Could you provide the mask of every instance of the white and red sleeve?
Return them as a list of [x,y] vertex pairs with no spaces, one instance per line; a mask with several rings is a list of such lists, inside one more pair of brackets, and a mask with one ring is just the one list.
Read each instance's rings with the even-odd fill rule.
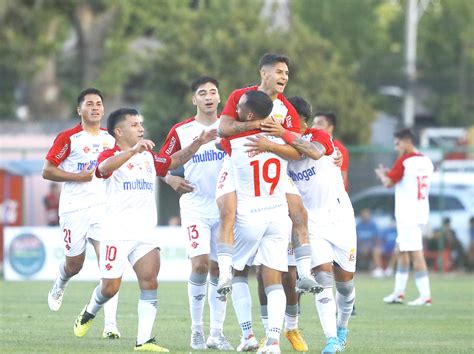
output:
[[401,156],[403,157],[398,158],[389,172],[387,172],[387,176],[394,184],[398,182],[403,178],[405,167],[403,163],[406,158],[409,156],[407,155]]
[[330,136],[326,131],[318,129],[310,129],[311,137],[311,141],[315,141],[321,144],[325,149],[325,155],[329,156],[330,155],[334,152],[334,146],[333,144]]
[[97,167],[95,171],[95,173],[96,177],[105,179],[109,178],[112,174],[112,173],[106,175],[102,175],[99,171],[99,167],[102,162],[111,157],[115,155],[115,153],[120,151],[120,148],[116,145],[115,144],[114,148],[105,150],[99,154],[98,158],[97,159]]
[[152,151],[150,151],[153,157],[155,169],[156,171],[156,175],[162,177],[166,175],[169,169],[169,167],[172,161],[172,158],[166,154],[157,154]]

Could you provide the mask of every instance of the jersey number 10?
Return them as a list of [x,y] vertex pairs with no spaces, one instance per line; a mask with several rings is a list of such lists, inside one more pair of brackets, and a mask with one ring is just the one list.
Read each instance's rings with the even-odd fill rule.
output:
[[[272,195],[278,183],[280,176],[281,165],[279,160],[276,158],[272,158],[267,160],[263,163],[262,170],[262,177],[264,182],[271,184],[270,189],[269,195]],[[255,160],[250,162],[250,164],[253,168],[254,178],[254,192],[256,197],[261,196],[260,179],[260,160]],[[269,169],[272,164],[274,164],[276,168],[275,176],[269,176]]]

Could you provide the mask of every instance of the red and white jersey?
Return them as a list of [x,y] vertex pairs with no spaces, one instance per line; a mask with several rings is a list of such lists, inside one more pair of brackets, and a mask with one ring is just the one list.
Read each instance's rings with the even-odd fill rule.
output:
[[428,157],[416,152],[407,154],[400,156],[387,174],[395,185],[395,217],[398,222],[423,225],[428,223],[429,213],[429,190],[434,167],[431,161]]
[[[172,159],[166,156],[160,156],[150,151],[145,151],[133,156],[119,168],[107,176],[100,176],[98,168],[96,172],[97,177],[105,178],[107,209],[104,224],[105,231],[103,236],[104,240],[112,239],[117,240],[145,240],[151,236],[157,224],[156,189],[156,176],[165,176]],[[97,162],[98,166],[107,159],[121,152],[119,146],[105,151],[99,155]]]
[[[92,135],[82,129],[82,124],[78,125],[59,134],[47,154],[46,160],[65,171],[73,173],[78,173],[89,163],[88,169],[92,169],[96,168],[98,155],[105,150],[113,147],[115,143],[115,139],[105,130],[101,129],[98,135]],[[105,189],[102,180],[93,177],[92,181],[88,182],[63,182],[60,198],[59,213],[60,215],[65,213],[82,209],[92,206],[105,203]]]
[[[199,147],[199,149],[184,166],[184,178],[191,183],[194,189],[192,192],[184,194],[180,197],[180,202],[181,214],[187,217],[210,218],[218,218],[219,214],[215,198],[217,179],[222,166],[223,159],[226,153],[216,148],[215,141],[211,141]],[[203,130],[207,130],[217,129],[219,125],[219,120],[208,126],[202,124],[196,121],[194,117],[173,126],[168,134],[167,138],[160,151],[161,155],[170,156],[176,152],[188,146],[200,135]]]
[[[243,145],[249,142],[246,137],[257,134],[261,131],[251,131],[245,133],[236,135],[222,140],[221,144],[224,150],[228,153],[232,167],[237,197],[237,206],[236,221],[240,224],[259,224],[268,222],[274,220],[282,220],[288,216],[288,208],[286,199],[287,167],[287,161],[275,154],[268,152],[256,154],[247,152],[248,147]],[[266,137],[280,144],[284,144],[283,140],[279,138]]]
[[[283,94],[279,93],[273,103],[273,108],[270,115],[280,123],[281,123],[284,128],[299,134],[300,132],[300,125],[299,116],[296,110],[286,98]],[[231,93],[221,114],[237,119],[238,117],[236,110],[237,110],[237,105],[241,97],[245,92],[253,90],[259,90],[257,85],[235,90]]]
[[337,154],[330,136],[326,131],[312,128],[308,128],[301,137],[310,142],[315,141],[323,145],[326,150],[326,155],[317,160],[306,157],[300,160],[289,162],[288,170],[288,174],[297,187],[303,199],[305,207],[309,210],[324,210],[331,209],[334,205],[347,202],[348,196],[345,190],[344,184],[340,168],[334,164],[333,159]]

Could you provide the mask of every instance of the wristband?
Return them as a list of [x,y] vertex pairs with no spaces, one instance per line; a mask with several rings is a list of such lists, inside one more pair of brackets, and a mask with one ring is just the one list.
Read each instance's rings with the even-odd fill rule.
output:
[[298,136],[292,132],[288,130],[285,130],[285,132],[282,137],[284,141],[291,145],[292,145],[294,141]]

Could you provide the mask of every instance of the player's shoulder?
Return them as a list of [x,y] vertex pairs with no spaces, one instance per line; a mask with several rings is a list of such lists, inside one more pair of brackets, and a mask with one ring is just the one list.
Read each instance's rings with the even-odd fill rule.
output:
[[83,132],[83,128],[81,124],[79,123],[73,127],[63,131],[58,134],[57,138],[65,139],[69,139],[73,136],[77,135],[79,133]]
[[193,123],[195,122],[195,118],[193,115],[193,117],[185,119],[184,121],[179,122],[172,126],[171,131],[175,131],[192,127],[194,125]]
[[254,90],[258,90],[258,85],[252,85],[248,86],[234,90],[231,94],[232,95],[238,97],[242,96],[245,92],[251,91]]

